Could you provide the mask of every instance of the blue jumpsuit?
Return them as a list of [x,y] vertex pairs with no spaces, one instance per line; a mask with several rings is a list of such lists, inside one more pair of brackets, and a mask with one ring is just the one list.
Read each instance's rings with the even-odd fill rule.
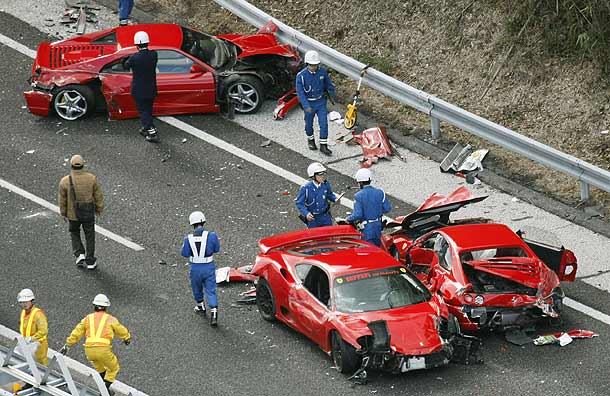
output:
[[129,57],[124,63],[124,67],[132,70],[132,77],[131,94],[134,99],[138,111],[140,115],[142,126],[144,130],[150,130],[154,129],[152,113],[154,100],[157,94],[156,72],[156,68],[158,56],[156,52],[146,49],[141,49],[136,53]]
[[381,246],[382,215],[390,211],[392,207],[383,190],[367,185],[355,194],[354,199],[354,211],[346,220],[352,223],[359,223],[358,228],[362,231],[364,235],[363,239],[378,246]]
[[301,214],[306,217],[308,213],[314,214],[314,220],[308,222],[306,227],[311,228],[332,225],[332,218],[329,209],[329,205],[328,201],[336,202],[336,197],[332,190],[330,183],[326,180],[322,183],[318,185],[311,179],[301,187],[296,199],[296,206]]
[[[212,308],[218,307],[218,302],[216,294],[216,287],[215,264],[213,260],[213,254],[220,252],[220,244],[216,232],[208,232],[205,247],[205,253],[201,252],[201,242],[194,242],[196,252],[194,253],[189,240],[189,236],[200,237],[205,231],[203,227],[199,227],[194,230],[193,234],[187,235],[184,239],[181,255],[190,259],[190,276],[191,286],[194,298],[198,304],[203,303],[204,299],[203,291],[205,290],[205,294],[207,298],[208,306]],[[204,263],[197,263],[192,261],[209,261]]]
[[328,130],[327,102],[326,91],[333,98],[335,94],[335,88],[326,70],[320,67],[313,73],[306,67],[297,74],[296,81],[296,90],[298,97],[303,109],[312,108],[311,112],[304,111],[305,128],[305,132],[309,140],[314,140],[313,119],[317,115],[320,128],[320,144],[327,144]]

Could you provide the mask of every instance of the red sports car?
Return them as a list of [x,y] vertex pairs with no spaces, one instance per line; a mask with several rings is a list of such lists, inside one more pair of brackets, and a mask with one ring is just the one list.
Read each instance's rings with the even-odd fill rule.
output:
[[443,365],[465,352],[462,362],[473,356],[479,345],[470,338],[460,335],[457,320],[448,314],[447,307],[438,295],[429,291],[412,273],[381,249],[361,240],[361,234],[350,226],[330,226],[289,232],[263,239],[259,243],[261,252],[256,258],[252,272],[260,277],[257,284],[256,301],[262,318],[269,321],[279,320],[310,338],[333,357],[334,363],[340,372],[352,372],[358,369],[373,368],[397,373]]
[[33,114],[48,116],[51,110],[65,120],[76,120],[95,110],[107,111],[111,119],[136,118],[138,114],[130,92],[132,72],[123,68],[122,61],[137,51],[133,43],[134,34],[138,31],[146,31],[151,39],[149,48],[158,52],[157,78],[158,94],[153,108],[154,115],[218,112],[221,104],[230,100],[238,113],[252,113],[258,110],[267,96],[276,97],[291,89],[300,65],[299,53],[290,46],[279,44],[269,27],[254,35],[240,35],[234,34],[214,36],[174,24],[143,24],[117,27],[51,43],[45,41],[39,45],[31,76],[32,91],[24,92],[28,107]]
[[475,330],[485,328],[498,330],[531,325],[535,320],[543,317],[556,318],[561,314],[564,295],[559,281],[574,281],[577,269],[577,261],[573,253],[568,250],[525,239],[521,233],[515,233],[506,225],[490,223],[488,219],[477,218],[449,221],[449,214],[469,203],[478,202],[487,197],[475,197],[463,186],[447,197],[435,193],[416,211],[387,224],[386,228],[399,227],[394,231],[384,234],[382,240],[387,250],[411,269],[427,285],[440,293],[449,308],[449,312],[456,316],[463,330]]

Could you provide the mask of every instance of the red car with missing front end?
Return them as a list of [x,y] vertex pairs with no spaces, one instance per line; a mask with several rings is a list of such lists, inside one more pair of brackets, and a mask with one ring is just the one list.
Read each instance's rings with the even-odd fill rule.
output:
[[117,27],[51,43],[46,41],[39,45],[30,80],[33,89],[24,93],[29,110],[34,114],[44,116],[55,113],[65,120],[77,120],[95,111],[106,111],[110,119],[136,118],[138,113],[130,93],[132,72],[123,68],[123,60],[138,51],[132,42],[137,31],[146,31],[151,39],[149,48],[158,52],[157,77],[157,95],[152,113],[157,116],[182,114],[219,112],[222,104],[230,102],[237,112],[246,114],[258,111],[266,97],[278,97],[291,89],[300,66],[299,53],[290,46],[279,44],[271,29],[265,27],[256,35],[233,34],[214,36],[174,24],[142,24]]

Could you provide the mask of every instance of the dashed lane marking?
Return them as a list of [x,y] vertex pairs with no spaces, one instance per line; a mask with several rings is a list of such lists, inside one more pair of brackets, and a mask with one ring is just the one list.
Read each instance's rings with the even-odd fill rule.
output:
[[[160,120],[202,140],[218,147],[249,162],[299,185],[304,184],[307,180],[274,164],[207,133],[191,125],[172,117],[159,117]],[[564,302],[565,305],[604,323],[610,325],[610,316],[569,298],[565,297]],[[0,34],[0,43],[4,44],[14,49],[31,58],[35,58],[36,52],[9,38]],[[20,189],[20,190],[45,203],[45,204],[38,202],[52,210],[59,212],[57,207]],[[138,247],[139,249],[129,246],[135,250],[143,250],[144,248],[136,244],[106,230],[104,231],[117,237],[128,243]],[[343,197],[340,201],[341,204],[353,210],[353,201]],[[103,228],[95,227],[102,233]],[[0,179],[0,184],[7,183]],[[106,234],[109,238],[114,239]]]
[[[34,202],[58,214],[60,214],[59,207],[37,196],[14,185],[0,178],[0,186]],[[141,251],[145,248],[104,228],[96,224],[95,229],[96,232],[125,246],[136,251]]]

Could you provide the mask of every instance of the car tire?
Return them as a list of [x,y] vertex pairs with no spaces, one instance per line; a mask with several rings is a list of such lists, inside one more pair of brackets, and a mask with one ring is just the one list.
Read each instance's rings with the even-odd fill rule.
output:
[[340,373],[352,373],[358,369],[361,361],[360,356],[357,355],[356,350],[351,344],[345,342],[337,331],[333,331],[331,334],[331,353],[334,365]]
[[95,96],[93,91],[89,86],[83,85],[70,84],[56,89],[53,93],[53,99],[52,101],[53,109],[58,116],[63,119],[69,121],[74,121],[82,118],[91,113],[95,107]]
[[227,99],[229,102],[229,106],[232,102],[236,113],[245,114],[252,114],[257,112],[262,105],[265,99],[264,87],[262,81],[256,77],[249,75],[236,75],[236,76],[229,77],[225,83]]
[[274,296],[271,288],[268,282],[263,278],[259,278],[256,289],[256,303],[260,314],[263,319],[267,321],[272,322],[276,321],[276,304]]

